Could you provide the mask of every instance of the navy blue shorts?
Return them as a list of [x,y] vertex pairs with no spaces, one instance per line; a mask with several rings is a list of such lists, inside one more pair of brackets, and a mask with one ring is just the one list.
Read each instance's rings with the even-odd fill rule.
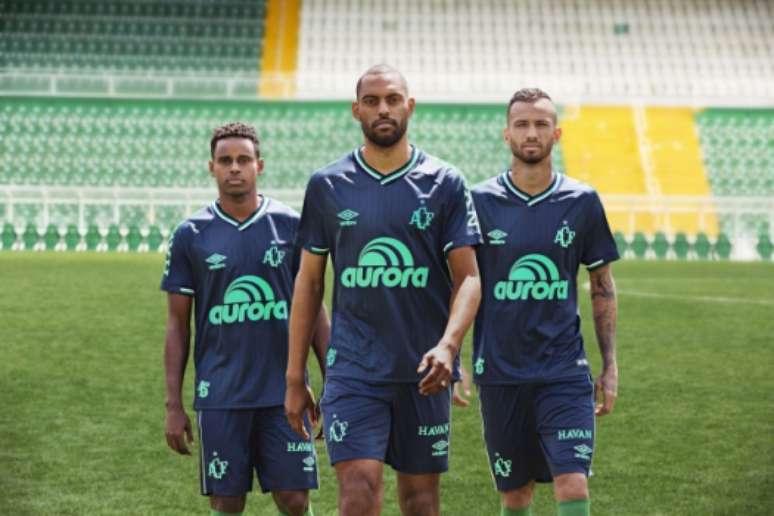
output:
[[485,439],[492,473],[498,491],[510,491],[526,485],[529,481],[550,482],[557,475],[579,472],[590,475],[594,444],[595,423],[592,381],[588,378],[558,383],[511,385],[479,385],[479,391]]
[[360,459],[373,459],[389,464],[398,472],[413,474],[441,473],[447,471],[450,436],[450,416],[451,388],[432,396],[419,395],[418,385],[413,383],[374,384],[352,379],[328,378],[321,403],[327,447],[332,466],[341,461]]
[[[275,491],[316,489],[318,485],[316,452],[312,440],[306,441],[289,427],[282,405],[262,408],[238,410],[204,410],[197,413],[201,454],[201,491],[203,495],[232,496],[242,496],[252,489],[253,469],[256,473],[263,492]],[[307,429],[312,432],[307,422]]]

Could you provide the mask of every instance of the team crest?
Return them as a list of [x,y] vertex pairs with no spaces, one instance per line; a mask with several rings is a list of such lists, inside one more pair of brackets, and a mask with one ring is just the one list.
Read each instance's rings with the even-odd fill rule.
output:
[[348,422],[342,422],[338,420],[334,420],[329,429],[329,439],[334,442],[342,442],[344,438],[347,434]]
[[483,358],[479,357],[476,361],[474,365],[474,368],[475,374],[479,375],[483,374],[485,361]]
[[279,248],[276,244],[272,244],[272,246],[266,250],[265,255],[264,253],[263,263],[269,265],[274,268],[277,268],[282,262],[286,253]]
[[574,239],[575,235],[575,231],[571,230],[566,220],[565,220],[562,227],[558,230],[555,237],[554,242],[560,245],[564,248],[569,247],[572,243]]
[[430,225],[435,215],[435,214],[427,209],[424,204],[416,209],[412,214],[409,224],[414,226],[421,230],[426,230]]
[[228,465],[228,461],[221,461],[218,457],[216,452],[213,453],[214,458],[209,462],[208,469],[208,475],[218,480],[222,479],[224,475],[225,476]]
[[494,471],[496,476],[497,475],[505,478],[509,477],[512,471],[512,460],[507,460],[502,458],[498,456],[497,460],[493,464]]
[[200,398],[205,398],[208,396],[209,392],[210,382],[202,380],[199,383],[197,390],[198,390],[198,394]]

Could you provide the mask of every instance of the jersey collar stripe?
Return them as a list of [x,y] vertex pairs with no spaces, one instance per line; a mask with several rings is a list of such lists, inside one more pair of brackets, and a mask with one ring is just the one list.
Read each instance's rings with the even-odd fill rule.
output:
[[560,178],[559,174],[554,173],[554,179],[552,184],[547,191],[532,198],[528,203],[529,207],[547,198],[554,193],[557,189],[560,183],[561,178]]
[[412,153],[408,162],[396,170],[385,175],[380,173],[368,165],[362,155],[362,152],[360,148],[356,149],[354,153],[355,159],[358,165],[367,173],[382,184],[387,184],[403,176],[415,166],[419,156],[417,149],[412,144]]
[[506,170],[503,174],[503,182],[507,188],[509,190],[517,197],[528,204],[528,206],[532,206],[547,198],[556,191],[560,183],[560,177],[558,173],[553,173],[553,180],[551,185],[543,192],[535,196],[529,196],[517,188],[513,183],[510,176],[510,170]]
[[267,211],[270,200],[266,197],[262,196],[260,205],[254,214],[238,227],[238,231],[242,231],[248,227],[257,220]]
[[212,206],[215,213],[224,221],[236,227],[240,231],[245,229],[259,218],[266,212],[270,200],[264,196],[261,196],[261,203],[255,212],[245,222],[241,223],[236,220],[221,210],[217,201],[213,201]]

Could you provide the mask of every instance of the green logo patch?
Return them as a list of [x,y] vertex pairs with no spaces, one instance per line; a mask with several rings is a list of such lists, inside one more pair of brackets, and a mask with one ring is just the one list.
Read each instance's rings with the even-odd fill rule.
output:
[[428,267],[415,267],[413,257],[406,245],[396,239],[388,237],[379,237],[370,241],[360,252],[357,266],[345,268],[341,275],[341,282],[344,287],[374,288],[383,286],[389,288],[405,288],[409,287],[424,288],[427,284],[429,271]]
[[479,357],[476,361],[474,365],[474,370],[475,374],[479,375],[483,374],[485,361],[484,359]]
[[213,452],[214,458],[209,462],[208,467],[208,476],[212,477],[218,480],[222,479],[225,475],[227,470],[228,465],[228,461],[223,461],[218,458],[217,452]]
[[340,220],[340,226],[353,226],[357,224],[357,221],[355,220],[359,215],[358,213],[350,209],[346,209],[338,213],[337,215]]
[[423,231],[427,229],[430,225],[434,217],[434,213],[429,211],[424,205],[418,208],[413,212],[408,225],[412,225]]
[[564,248],[568,247],[572,244],[575,235],[575,231],[572,231],[568,225],[567,221],[564,221],[562,226],[557,232],[553,243],[557,243]]
[[209,264],[209,270],[215,270],[224,268],[226,264],[223,262],[228,258],[225,256],[217,253],[213,253],[204,261]]
[[267,264],[276,269],[282,262],[286,253],[279,248],[276,244],[274,244],[267,249],[264,255],[263,262],[265,264]]
[[329,348],[326,354],[326,363],[327,367],[330,367],[334,365],[336,358],[337,353],[336,349],[332,348]]
[[509,477],[512,471],[512,460],[506,460],[499,456],[493,464],[494,474],[505,478]]
[[445,440],[440,440],[433,443],[432,447],[434,451],[432,453],[433,456],[444,456],[448,454],[448,449],[449,443]]
[[489,244],[492,245],[501,245],[505,244],[505,239],[508,235],[507,233],[499,229],[495,229],[487,233],[490,239]]
[[210,382],[202,380],[201,380],[198,385],[197,389],[199,398],[205,398],[209,395],[209,390]]
[[494,290],[494,297],[498,300],[524,300],[528,299],[539,300],[566,300],[568,296],[568,280],[560,280],[558,269],[551,259],[541,254],[529,254],[518,259],[512,266],[507,280],[496,282]]
[[334,442],[342,442],[347,434],[348,422],[342,422],[335,419],[329,428],[329,439]]
[[214,325],[240,323],[246,320],[255,321],[274,319],[284,320],[288,318],[288,309],[287,302],[283,300],[276,300],[272,289],[268,282],[257,276],[247,275],[238,278],[229,285],[225,293],[223,305],[217,305],[212,307],[209,312],[209,322]]

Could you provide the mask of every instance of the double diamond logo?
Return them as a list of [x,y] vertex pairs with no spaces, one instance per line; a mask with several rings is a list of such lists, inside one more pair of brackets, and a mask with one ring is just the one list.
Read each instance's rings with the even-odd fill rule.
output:
[[505,244],[505,239],[508,235],[507,233],[499,229],[495,229],[486,234],[490,237],[489,245],[501,245]]
[[359,216],[359,213],[349,209],[345,209],[337,214],[337,215],[340,220],[339,222],[341,227],[348,226],[353,226],[357,224],[356,218]]
[[215,270],[224,268],[226,264],[224,263],[227,258],[226,256],[216,253],[214,253],[204,260],[209,264],[209,270]]
[[574,456],[581,459],[587,460],[591,460],[591,454],[593,450],[585,444],[581,444],[573,448],[576,452]]
[[442,456],[447,455],[447,450],[449,445],[448,441],[444,440],[440,440],[431,445],[433,449],[432,456]]
[[314,455],[310,455],[305,458],[302,461],[304,465],[303,470],[309,472],[314,470],[315,460]]

